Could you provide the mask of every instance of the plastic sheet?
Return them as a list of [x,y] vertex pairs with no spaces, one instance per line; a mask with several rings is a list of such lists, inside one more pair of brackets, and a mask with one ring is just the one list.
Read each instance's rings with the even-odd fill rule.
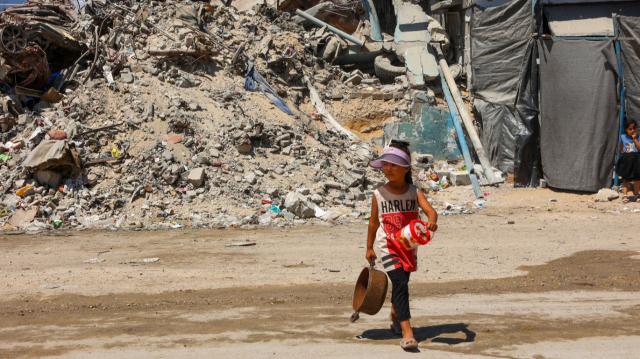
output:
[[625,107],[627,118],[640,121],[640,17],[632,17],[620,16],[619,21],[619,35],[628,39],[620,41],[623,79],[625,87]]
[[540,55],[541,85],[541,131],[540,140],[542,167],[545,179],[549,186],[562,189],[594,192],[612,185],[612,175],[618,138],[619,120],[618,105],[619,101],[618,78],[618,69],[613,40],[594,41],[586,40],[542,40]]
[[294,114],[292,111],[284,101],[270,85],[266,81],[258,72],[252,62],[247,63],[249,64],[245,80],[245,89],[249,91],[261,91],[270,101],[274,105],[287,114],[293,116]]
[[522,185],[537,184],[538,140],[538,127],[536,123],[538,116],[537,85],[537,66],[535,62],[536,42],[530,37],[535,31],[536,25],[531,0],[515,0],[503,5],[484,9],[476,7],[471,18],[472,66],[472,85],[475,95],[474,106],[480,115],[482,128],[481,140],[491,164],[503,172],[513,173],[515,183]]

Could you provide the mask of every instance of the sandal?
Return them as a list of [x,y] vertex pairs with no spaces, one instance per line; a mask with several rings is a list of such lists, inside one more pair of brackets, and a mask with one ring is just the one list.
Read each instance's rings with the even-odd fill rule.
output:
[[392,323],[390,327],[393,332],[398,335],[402,335],[402,328],[400,324],[398,323]]
[[403,338],[400,344],[401,347],[406,350],[409,349],[414,349],[418,348],[418,342],[413,338]]
[[637,197],[636,195],[635,202],[640,203],[640,195],[638,195]]
[[628,203],[629,201],[628,196],[624,195],[622,197],[622,203]]

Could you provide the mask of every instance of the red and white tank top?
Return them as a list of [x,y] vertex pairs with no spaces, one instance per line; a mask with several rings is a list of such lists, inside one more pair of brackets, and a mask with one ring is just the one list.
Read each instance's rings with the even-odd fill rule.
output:
[[379,226],[376,235],[376,242],[380,250],[381,259],[386,272],[399,268],[403,268],[407,272],[413,272],[417,270],[417,249],[406,251],[399,242],[395,240],[396,233],[398,232],[412,220],[419,218],[418,192],[419,188],[410,183],[408,191],[403,194],[394,194],[386,190],[383,185],[374,191],[377,202]]

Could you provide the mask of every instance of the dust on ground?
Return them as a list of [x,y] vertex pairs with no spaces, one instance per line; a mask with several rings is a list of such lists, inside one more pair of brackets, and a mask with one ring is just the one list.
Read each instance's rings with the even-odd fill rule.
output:
[[[409,355],[397,347],[400,339],[388,329],[389,297],[382,310],[375,316],[362,315],[359,321],[351,325],[351,292],[359,271],[364,267],[366,221],[354,221],[341,226],[307,226],[288,229],[212,230],[184,230],[141,232],[47,232],[36,235],[0,235],[0,255],[2,259],[0,317],[0,357],[98,357],[193,357],[231,355],[238,357],[310,356],[317,357],[381,357]],[[487,196],[489,209],[472,216],[440,216],[441,227],[433,241],[421,249],[418,271],[411,276],[412,322],[421,352],[434,358],[523,357],[531,358],[600,357],[633,358],[640,347],[638,323],[640,308],[640,246],[632,233],[636,214],[629,212],[635,204],[595,203],[592,196],[531,189],[498,190]],[[243,247],[224,247],[228,243],[256,243]],[[439,195],[458,198],[459,193],[451,192]],[[148,258],[159,258],[158,262],[144,262]]]

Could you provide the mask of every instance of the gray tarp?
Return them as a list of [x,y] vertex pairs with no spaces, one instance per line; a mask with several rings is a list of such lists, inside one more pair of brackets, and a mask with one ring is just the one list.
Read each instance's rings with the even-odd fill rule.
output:
[[531,76],[538,69],[533,59],[536,51],[535,42],[531,37],[535,30],[535,24],[531,0],[515,0],[503,5],[484,9],[476,7],[473,11],[471,22],[471,48],[472,88],[475,96],[474,105],[481,117],[482,131],[482,142],[492,164],[504,172],[513,173],[515,182],[519,184],[535,183],[534,164],[537,160],[537,128],[535,123],[537,118],[537,76]]
[[614,46],[611,40],[594,41],[584,40],[554,40],[548,39],[541,41],[540,60],[541,86],[541,128],[540,141],[542,169],[549,186],[562,189],[595,192],[612,184],[612,175],[615,159],[619,125],[618,100],[619,102],[617,64]]
[[640,17],[629,17],[621,16],[619,19],[619,26],[620,36],[628,38],[620,41],[622,65],[623,80],[625,87],[625,107],[627,118],[640,121]]

